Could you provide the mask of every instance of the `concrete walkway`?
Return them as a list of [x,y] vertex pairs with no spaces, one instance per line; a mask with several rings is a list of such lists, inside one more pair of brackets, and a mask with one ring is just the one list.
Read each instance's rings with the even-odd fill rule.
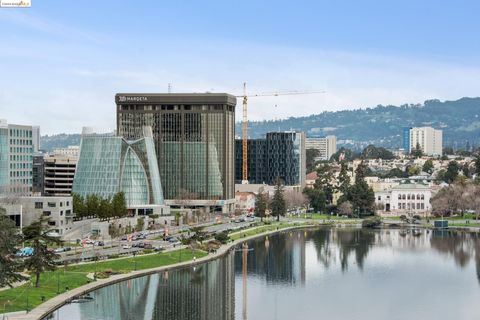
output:
[[200,264],[219,258],[227,253],[236,246],[248,240],[284,231],[300,228],[311,227],[315,225],[301,225],[293,226],[292,227],[276,230],[269,231],[239,239],[221,246],[215,253],[210,253],[206,256],[198,259],[169,265],[155,268],[129,272],[128,274],[124,274],[114,275],[106,279],[99,279],[96,281],[61,294],[51,299],[40,305],[27,314],[17,315],[12,315],[8,316],[8,320],[33,320],[42,319],[57,309],[65,304],[74,297],[85,294],[94,290],[120,282],[131,279],[164,271],[171,270],[182,267]]

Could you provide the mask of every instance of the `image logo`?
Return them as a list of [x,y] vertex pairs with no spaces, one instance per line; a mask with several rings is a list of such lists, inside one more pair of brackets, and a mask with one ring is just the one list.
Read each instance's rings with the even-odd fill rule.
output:
[[119,102],[125,102],[126,101],[126,97],[124,96],[119,96]]
[[31,6],[31,0],[0,0],[0,7],[5,8],[30,8]]

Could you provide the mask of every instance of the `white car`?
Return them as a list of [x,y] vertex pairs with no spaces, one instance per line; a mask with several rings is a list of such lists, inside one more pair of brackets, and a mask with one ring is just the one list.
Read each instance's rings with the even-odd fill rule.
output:
[[132,246],[128,244],[124,244],[122,248],[125,249],[131,249],[132,247]]

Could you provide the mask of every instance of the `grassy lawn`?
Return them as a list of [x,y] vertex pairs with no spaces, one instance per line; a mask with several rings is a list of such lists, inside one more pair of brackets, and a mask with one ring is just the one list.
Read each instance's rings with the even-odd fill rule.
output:
[[451,224],[449,221],[449,226],[454,227],[456,226],[461,227],[480,227],[480,223],[476,222],[478,223],[471,222],[470,224],[460,223],[456,223],[452,222]]
[[[54,297],[59,293],[65,292],[67,286],[70,290],[86,284],[91,280],[86,277],[88,273],[110,269],[115,272],[120,272],[125,273],[135,269],[135,259],[137,270],[147,269],[157,267],[168,265],[184,261],[188,261],[192,260],[194,256],[197,258],[205,257],[207,253],[200,251],[193,251],[189,249],[183,249],[164,253],[138,256],[134,259],[133,257],[123,258],[107,261],[98,262],[96,267],[94,263],[67,266],[67,268],[61,267],[57,271],[43,273],[40,279],[40,287],[36,288],[28,284],[16,288],[0,291],[0,313],[4,312],[3,307],[6,302],[6,312],[27,310],[27,299],[28,301],[28,309],[30,310],[42,303],[42,296],[45,297],[45,301]],[[35,277],[32,277],[33,282]]]
[[328,214],[316,213],[308,213],[306,214],[302,214],[298,216],[299,218],[314,219],[319,219],[326,220],[330,219],[335,220],[345,220],[349,219],[348,217],[332,215]]
[[233,240],[236,240],[241,238],[250,236],[258,234],[269,231],[277,230],[278,227],[279,231],[281,229],[283,229],[294,226],[292,224],[280,222],[281,223],[274,223],[267,225],[265,225],[251,229],[244,230],[230,234],[230,238]]

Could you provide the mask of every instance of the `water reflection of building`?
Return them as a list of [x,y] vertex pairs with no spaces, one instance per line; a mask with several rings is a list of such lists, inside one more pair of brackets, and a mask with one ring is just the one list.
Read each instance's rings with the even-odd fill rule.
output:
[[132,320],[143,319],[182,320],[199,319],[212,320],[234,319],[234,299],[235,293],[234,284],[233,253],[225,257],[200,266],[162,273],[130,280],[103,288],[94,292],[95,302],[80,304],[81,319]]
[[234,319],[234,314],[235,310],[234,303],[235,290],[234,283],[234,255],[230,254],[223,258],[192,268],[184,269],[172,272],[161,280],[158,289],[157,297],[154,314],[154,319],[170,320],[204,319],[208,320],[213,319]]
[[[254,240],[249,243],[249,247],[254,249],[248,257],[248,271],[249,275],[256,275],[264,277],[267,282],[274,284],[292,285],[305,283],[305,234],[302,232],[287,232],[285,237],[277,235],[271,236],[267,240],[263,238]],[[242,263],[241,252],[237,252],[237,256],[235,260],[235,271],[237,275],[241,275],[242,269]],[[268,245],[265,244],[268,240]]]

